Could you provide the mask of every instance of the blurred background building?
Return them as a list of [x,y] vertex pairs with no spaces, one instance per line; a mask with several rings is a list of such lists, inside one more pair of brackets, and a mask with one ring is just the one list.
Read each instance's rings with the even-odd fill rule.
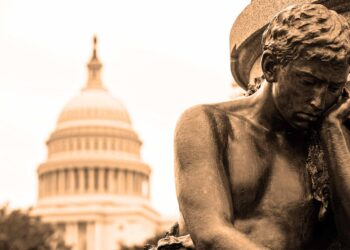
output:
[[38,202],[32,213],[35,216],[40,216],[44,222],[55,224],[64,237],[66,244],[72,246],[74,250],[106,250],[119,249],[120,245],[132,245],[139,244],[170,226],[173,221],[162,220],[160,214],[151,207],[150,200],[150,180],[151,168],[140,158],[140,151],[142,143],[134,130],[127,110],[120,101],[110,94],[101,81],[101,73],[102,65],[98,58],[96,49],[97,41],[95,36],[92,56],[88,64],[88,80],[80,94],[67,103],[59,116],[56,128],[52,133],[46,143],[48,152],[47,160],[38,167]]

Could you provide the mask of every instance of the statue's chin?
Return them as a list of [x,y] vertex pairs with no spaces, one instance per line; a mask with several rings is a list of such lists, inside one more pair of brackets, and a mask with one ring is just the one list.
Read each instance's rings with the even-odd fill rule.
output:
[[290,129],[292,130],[296,130],[300,131],[305,130],[310,130],[308,129],[312,128],[312,124],[311,124],[308,122],[301,122],[297,121],[299,122],[288,122],[289,126],[290,124]]
[[319,127],[320,122],[318,120],[314,121],[305,120],[299,119],[295,119],[295,120],[288,122],[291,127],[296,130],[304,130],[317,129],[317,127]]

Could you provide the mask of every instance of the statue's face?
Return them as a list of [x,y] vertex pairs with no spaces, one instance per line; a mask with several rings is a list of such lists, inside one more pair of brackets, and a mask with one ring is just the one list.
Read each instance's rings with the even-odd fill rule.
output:
[[323,62],[319,60],[306,60],[301,58],[290,62],[287,66],[283,67],[279,66],[276,67],[276,81],[273,85],[273,98],[277,108],[285,120],[293,127],[297,129],[307,129],[322,118],[322,114],[334,104],[338,101],[343,92],[344,87],[346,83],[349,72],[349,65],[346,63],[340,64],[336,64],[329,62]]

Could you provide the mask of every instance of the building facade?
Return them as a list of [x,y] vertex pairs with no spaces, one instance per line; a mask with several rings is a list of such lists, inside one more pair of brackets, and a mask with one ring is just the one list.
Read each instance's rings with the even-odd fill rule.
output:
[[127,110],[120,101],[112,97],[103,85],[100,77],[102,65],[97,57],[96,46],[97,41],[94,37],[94,45],[93,54],[88,64],[88,80],[80,94],[67,103],[60,115],[55,129],[50,136],[47,142],[48,155],[47,160],[38,167],[38,201],[33,211],[33,216],[40,216],[43,221],[55,224],[63,234],[67,244],[72,246],[74,250],[110,250],[119,249],[121,244],[129,245],[140,244],[146,239],[155,235],[161,226],[160,216],[152,207],[150,203],[150,180],[151,168],[140,158],[140,151],[142,143],[133,129]]

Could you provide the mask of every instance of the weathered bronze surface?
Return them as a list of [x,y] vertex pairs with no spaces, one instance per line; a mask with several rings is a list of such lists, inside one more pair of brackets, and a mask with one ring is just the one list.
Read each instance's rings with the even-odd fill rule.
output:
[[[196,106],[186,111],[179,120],[175,134],[175,169],[177,193],[182,218],[179,223],[179,238],[168,237],[168,243],[179,249],[182,243],[189,244],[193,241],[194,246],[188,245],[183,248],[232,250],[237,249],[350,249],[350,178],[349,129],[345,124],[350,114],[350,99],[345,87],[349,72],[350,38],[349,25],[345,18],[319,4],[303,4],[284,9],[269,24],[262,38],[263,47],[261,67],[263,74],[261,87],[252,95],[223,103]],[[162,241],[162,249],[167,249],[166,242]]]

